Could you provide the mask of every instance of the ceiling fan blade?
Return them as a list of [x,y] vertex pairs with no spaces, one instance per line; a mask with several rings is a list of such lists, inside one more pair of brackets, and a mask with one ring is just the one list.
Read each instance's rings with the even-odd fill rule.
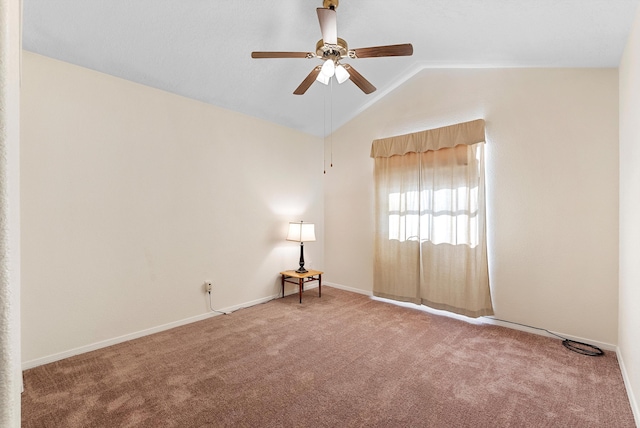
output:
[[337,17],[335,9],[317,8],[317,13],[324,43],[326,44],[337,45]]
[[314,58],[316,55],[312,53],[308,52],[252,52],[251,55],[252,58]]
[[355,58],[384,57],[395,56],[411,56],[413,53],[413,48],[412,44],[399,44],[395,45],[379,46],[365,48],[351,49],[348,56]]
[[346,69],[350,76],[350,80],[360,88],[365,94],[369,94],[375,91],[376,89],[375,87],[349,64],[343,64],[344,68]]
[[296,89],[292,94],[299,95],[303,95],[313,83],[320,72],[322,66],[316,66],[303,81]]

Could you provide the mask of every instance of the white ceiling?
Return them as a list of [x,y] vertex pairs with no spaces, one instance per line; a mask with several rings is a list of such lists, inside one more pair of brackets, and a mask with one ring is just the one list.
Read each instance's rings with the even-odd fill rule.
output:
[[[293,91],[320,60],[316,59],[250,59],[250,51],[314,51],[316,43],[321,37],[315,9],[322,6],[322,0],[187,0],[24,0],[23,46],[27,50],[263,119],[318,136],[337,128],[424,68],[447,67],[617,67],[620,59],[639,0],[342,0],[337,10],[339,37],[347,40],[350,48],[405,43],[414,44],[413,57],[372,58],[343,61],[351,64],[379,89],[366,96],[350,81],[329,88],[317,82],[302,96],[292,95]],[[323,108],[332,101],[333,114]]]

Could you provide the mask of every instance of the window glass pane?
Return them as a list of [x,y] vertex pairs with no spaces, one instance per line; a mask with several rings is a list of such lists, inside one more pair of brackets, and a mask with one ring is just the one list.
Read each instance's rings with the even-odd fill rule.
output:
[[[479,145],[473,148],[473,153],[469,156],[475,159],[473,172],[475,172],[478,179],[470,177],[473,187],[460,185],[460,181],[448,183],[441,178],[439,183],[436,176],[426,175],[422,180],[419,185],[425,185],[426,189],[393,193],[389,194],[389,239],[403,242],[409,240],[431,241],[435,244],[468,245],[475,247],[479,244],[478,205],[479,190],[477,184],[479,180],[480,149]],[[431,174],[428,168],[428,155],[426,158],[427,174]]]

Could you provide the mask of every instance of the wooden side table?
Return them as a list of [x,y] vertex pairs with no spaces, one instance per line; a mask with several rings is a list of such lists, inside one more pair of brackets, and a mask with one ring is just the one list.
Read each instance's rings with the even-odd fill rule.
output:
[[[299,285],[299,295],[300,303],[302,303],[302,294],[305,283],[314,281],[318,281],[319,297],[321,297],[321,278],[323,271],[309,270],[305,273],[299,273],[294,270],[280,272],[282,277],[281,279],[283,299],[285,297],[284,292],[284,288],[285,282],[287,282]],[[295,281],[290,279],[292,278],[296,279]]]

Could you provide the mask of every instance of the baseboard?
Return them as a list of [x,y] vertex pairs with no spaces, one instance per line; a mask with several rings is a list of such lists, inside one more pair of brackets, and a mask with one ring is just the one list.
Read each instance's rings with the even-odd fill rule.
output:
[[596,341],[589,339],[562,333],[560,332],[554,332],[557,336],[546,331],[535,327],[528,327],[488,317],[481,317],[482,322],[487,324],[498,325],[504,327],[527,332],[543,336],[559,339],[558,335],[567,339],[596,346],[601,349],[616,352],[617,350],[617,346],[609,343]]
[[135,332],[114,338],[101,341],[62,352],[31,360],[22,363],[22,370],[25,370],[64,359],[84,353],[89,352],[131,340],[159,332],[191,323],[203,320],[221,314],[213,313],[208,313],[169,323],[155,327]]
[[[207,313],[184,319],[117,337],[83,346],[66,351],[31,360],[23,362],[21,366],[23,371],[42,365],[65,359],[73,356],[107,347],[177,327],[199,321],[223,314],[211,311]],[[221,309],[217,309],[218,312],[227,313],[231,313],[237,310],[268,302],[269,301],[281,297],[280,293]],[[326,285],[344,289],[350,291],[361,292],[361,290],[333,285],[327,283]],[[313,289],[318,287],[318,283],[312,283],[305,286],[305,290]],[[285,295],[298,294],[297,286],[293,291],[287,293]]]
[[[401,302],[383,298],[374,297],[374,299],[405,307],[414,308],[433,314],[452,318],[475,324],[483,324],[498,325],[503,327],[548,337],[559,339],[559,336],[571,340],[583,343],[588,343],[604,350],[613,351],[617,351],[617,346],[609,343],[596,341],[558,332],[554,332],[557,336],[548,332],[544,329],[522,325],[489,317],[470,318],[465,316],[441,310],[431,308],[427,306],[404,302]],[[352,291],[348,287],[343,288]]]
[[[66,351],[28,361],[22,363],[22,371],[84,353],[89,352],[149,335],[213,317],[222,314],[213,312],[203,314],[117,337],[76,348]],[[482,317],[482,322],[519,330],[549,337],[557,337],[544,331],[497,320],[492,318]],[[241,309],[270,301],[282,295],[278,294],[217,310],[224,313],[230,313]],[[603,349],[617,352],[617,346],[610,344],[558,333],[556,333],[568,339],[591,344]],[[323,285],[372,297],[373,292],[325,281]],[[317,282],[305,286],[306,290],[317,288]],[[298,294],[297,288],[285,295]],[[618,352],[618,359],[622,368],[622,361]],[[634,415],[638,415],[637,406],[634,410]],[[628,385],[628,381],[625,377],[625,385]]]
[[[366,295],[372,297],[372,292],[362,290],[330,282],[322,281],[322,287],[329,287],[360,294]],[[314,282],[308,285],[304,284],[304,291],[308,290],[318,288],[318,282]],[[296,285],[294,290],[288,292],[284,291],[286,296],[299,293],[298,287]]]
[[[65,359],[73,356],[100,349],[156,333],[164,331],[184,325],[214,317],[223,314],[215,312],[210,312],[147,329],[131,333],[114,338],[101,341],[62,352],[31,360],[22,363],[22,370],[27,370],[42,365]],[[267,302],[281,296],[278,294],[217,310],[224,313],[230,313],[248,307]]]
[[640,427],[640,408],[633,391],[631,386],[631,382],[628,375],[622,355],[620,351],[619,347],[616,347],[616,353],[623,379],[628,398],[632,411],[635,420],[636,426]]
[[340,284],[329,282],[324,282],[322,283],[326,285],[335,288],[347,291],[365,295],[369,296],[373,296],[373,292],[346,286]]

